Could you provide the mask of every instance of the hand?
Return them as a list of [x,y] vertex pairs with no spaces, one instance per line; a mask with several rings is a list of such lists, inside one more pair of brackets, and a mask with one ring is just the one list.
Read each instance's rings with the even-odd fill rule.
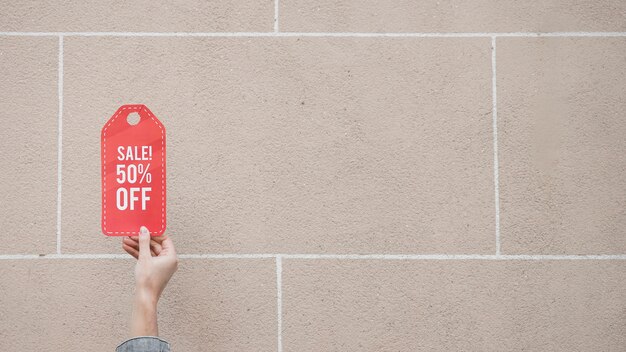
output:
[[[139,259],[139,236],[129,236],[123,238],[122,247],[128,254],[132,255],[135,259]],[[165,237],[166,236],[161,236],[157,237],[150,237],[150,252],[153,257],[155,257],[159,255],[162,248],[162,243]]]
[[158,336],[156,317],[156,308],[159,299],[168,282],[177,269],[178,261],[172,240],[165,236],[151,238],[147,228],[142,226],[140,230],[139,236],[127,237],[123,239],[122,244],[123,249],[138,260],[135,266],[135,279],[136,283],[131,332],[131,336]]
[[178,261],[172,240],[166,236],[156,237],[151,238],[147,228],[141,227],[139,236],[127,237],[123,238],[123,249],[138,260],[135,269],[136,288],[140,293],[145,294],[156,302],[160,296],[170,279],[177,269]]

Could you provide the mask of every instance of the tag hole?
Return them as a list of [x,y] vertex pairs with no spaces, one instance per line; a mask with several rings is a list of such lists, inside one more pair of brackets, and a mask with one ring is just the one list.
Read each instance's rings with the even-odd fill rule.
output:
[[139,123],[140,119],[140,115],[136,112],[131,112],[127,117],[127,122],[131,125],[135,125]]

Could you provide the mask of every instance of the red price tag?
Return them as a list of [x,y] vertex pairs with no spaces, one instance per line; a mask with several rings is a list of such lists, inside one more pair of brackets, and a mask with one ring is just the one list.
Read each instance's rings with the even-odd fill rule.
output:
[[[159,236],[164,233],[166,226],[166,157],[165,128],[146,106],[137,104],[121,106],[104,126],[101,133],[102,200],[102,232],[108,236],[122,236],[137,235],[141,226],[146,226],[153,236]],[[132,119],[138,115],[138,121],[134,125]]]

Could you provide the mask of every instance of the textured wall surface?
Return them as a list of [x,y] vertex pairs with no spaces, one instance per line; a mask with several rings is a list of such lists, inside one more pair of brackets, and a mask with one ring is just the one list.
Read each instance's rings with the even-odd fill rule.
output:
[[8,1],[0,3],[0,165],[0,349],[10,351],[112,351],[127,335],[135,262],[121,251],[120,238],[108,238],[100,233],[100,129],[121,104],[145,103],[166,125],[168,142],[168,228],[182,261],[160,304],[160,333],[179,351],[624,351],[626,347],[626,25],[626,2],[620,0],[582,1],[400,1],[308,0],[129,2],[97,1]]

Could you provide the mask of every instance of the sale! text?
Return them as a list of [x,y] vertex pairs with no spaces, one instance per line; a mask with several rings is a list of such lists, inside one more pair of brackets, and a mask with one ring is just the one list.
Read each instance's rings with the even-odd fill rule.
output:
[[117,160],[125,163],[116,165],[116,181],[120,186],[116,192],[116,205],[119,211],[140,209],[144,212],[150,199],[150,193],[153,188],[145,185],[151,185],[152,176],[149,171],[150,163],[135,163],[138,161],[148,161],[152,160],[152,146],[119,146]]

